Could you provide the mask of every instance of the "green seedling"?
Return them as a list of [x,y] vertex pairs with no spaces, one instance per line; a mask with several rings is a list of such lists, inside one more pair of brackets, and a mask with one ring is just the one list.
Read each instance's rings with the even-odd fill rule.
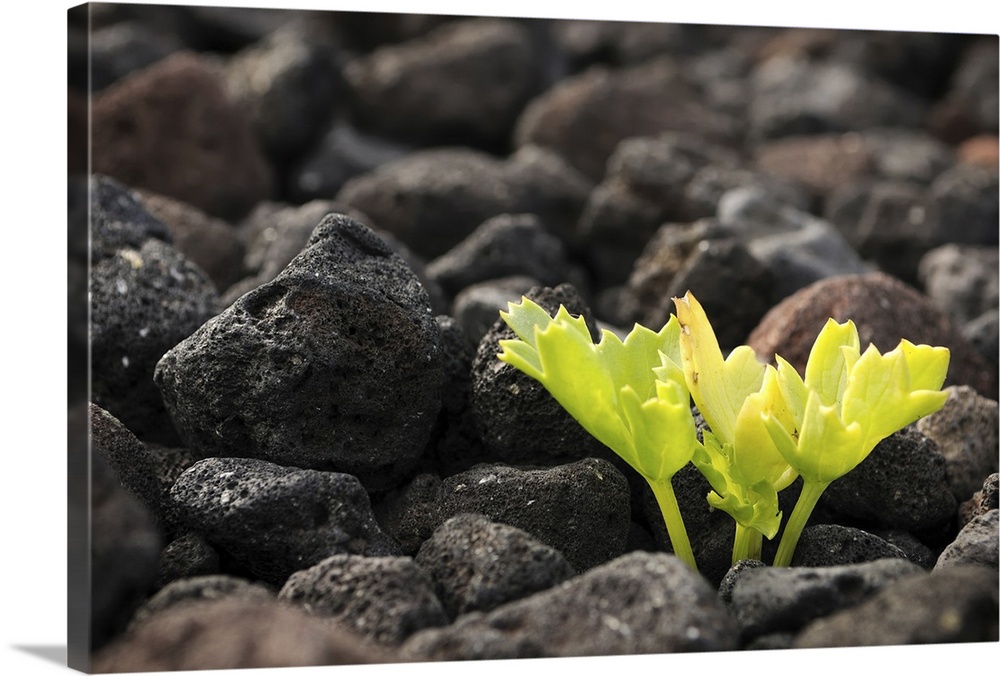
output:
[[871,344],[862,355],[857,330],[852,321],[839,324],[830,318],[818,336],[809,355],[803,379],[787,361],[776,355],[777,368],[769,367],[761,391],[764,403],[762,417],[765,426],[780,453],[803,478],[803,488],[787,524],[774,560],[774,566],[789,566],[801,533],[818,500],[829,484],[859,465],[882,439],[942,407],[949,394],[941,391],[951,355],[946,348],[917,345],[903,339],[895,349],[883,355]]
[[739,346],[724,359],[711,324],[700,304],[689,291],[683,298],[674,298],[681,329],[680,344],[685,379],[694,402],[709,428],[703,431],[703,445],[696,450],[692,461],[714,489],[706,496],[711,505],[730,514],[736,523],[732,562],[750,558],[761,559],[762,537],[773,538],[780,528],[781,516],[778,505],[778,492],[791,484],[798,474],[779,451],[765,427],[762,414],[768,403],[759,391],[765,377],[765,366],[749,346]]
[[689,462],[699,445],[682,369],[678,341],[680,326],[674,317],[658,333],[637,324],[624,341],[606,329],[596,345],[583,317],[574,317],[561,305],[554,318],[535,303],[524,297],[520,304],[509,303],[509,311],[500,314],[520,340],[501,340],[499,358],[540,382],[585,430],[621,457],[648,481],[660,507],[676,555],[696,569],[695,560],[671,483],[672,476]]
[[[606,329],[596,344],[583,317],[573,317],[562,305],[554,317],[527,297],[500,314],[519,339],[501,341],[498,358],[540,382],[583,428],[629,463],[650,485],[659,504],[675,554],[696,570],[696,563],[671,483],[673,475],[691,461],[713,487],[707,498],[710,505],[731,515],[736,523],[732,560],[761,557],[762,537],[773,538],[781,527],[778,493],[802,475],[803,488],[780,541],[773,565],[788,566],[803,529],[825,487],[863,462],[880,440],[942,407],[948,394],[941,391],[950,359],[948,349],[901,341],[896,349],[883,355],[872,345],[862,354],[855,324],[829,320],[815,341],[802,378],[788,362],[775,354],[776,367],[760,363],[750,346],[740,346],[724,358],[705,311],[691,293],[674,299],[677,311],[658,333],[637,324],[623,341]],[[700,442],[691,409],[692,398],[707,425]]]

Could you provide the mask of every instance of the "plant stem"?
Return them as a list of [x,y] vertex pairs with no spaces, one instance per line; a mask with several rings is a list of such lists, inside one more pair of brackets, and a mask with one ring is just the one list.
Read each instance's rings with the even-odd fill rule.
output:
[[698,571],[694,556],[673,489],[669,478],[655,481],[648,480],[657,501],[667,529],[668,536],[676,556],[687,563],[692,569]]
[[804,479],[803,488],[794,508],[785,527],[774,561],[773,566],[778,567],[789,566],[797,544],[803,530],[820,497],[830,482],[817,482]]
[[761,560],[762,542],[763,537],[761,532],[755,529],[737,523],[734,541],[732,559],[732,564],[736,564],[739,560],[752,559]]

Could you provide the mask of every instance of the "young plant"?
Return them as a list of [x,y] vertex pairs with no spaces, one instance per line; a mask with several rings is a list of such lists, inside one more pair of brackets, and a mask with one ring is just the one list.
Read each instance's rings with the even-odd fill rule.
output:
[[[737,524],[731,561],[761,557],[762,537],[774,538],[782,522],[777,495],[801,474],[804,486],[785,528],[773,565],[788,566],[803,529],[826,486],[861,463],[882,439],[942,407],[948,395],[941,391],[950,358],[947,348],[913,344],[905,340],[884,356],[872,345],[862,354],[855,324],[828,321],[814,343],[802,378],[780,355],[775,355],[777,367],[760,363],[750,346],[739,346],[724,358],[703,308],[691,293],[674,300],[677,312],[658,333],[637,324],[623,341],[606,329],[596,345],[583,317],[573,317],[562,305],[554,317],[526,297],[500,314],[519,339],[500,341],[500,359],[539,381],[584,429],[623,458],[649,482],[659,504],[675,554],[696,570],[696,563],[671,484],[673,475],[691,461],[710,482],[709,504],[730,514]],[[707,425],[699,442],[690,407],[692,398]]]
[[657,333],[637,324],[623,341],[606,329],[596,345],[583,317],[574,317],[561,305],[554,318],[533,301],[523,297],[520,304],[512,304],[500,315],[520,340],[501,340],[498,358],[540,382],[584,429],[630,464],[649,483],[659,504],[675,554],[694,569],[698,569],[671,483],[672,476],[689,462],[699,446],[683,372],[678,341],[680,326],[674,317]]
[[779,529],[781,520],[777,494],[796,478],[797,473],[779,451],[764,425],[762,414],[768,403],[760,392],[765,375],[765,366],[749,346],[739,346],[724,359],[711,325],[700,303],[689,291],[683,298],[674,298],[681,330],[680,344],[685,380],[693,399],[709,428],[703,431],[703,446],[697,448],[692,460],[714,489],[706,498],[711,505],[730,514],[737,523],[731,562],[751,558],[761,560],[762,537],[773,538]]
[[915,345],[903,339],[894,350],[883,355],[871,344],[862,355],[856,326],[850,321],[840,324],[830,318],[818,336],[810,352],[803,379],[787,361],[776,355],[777,368],[769,367],[761,392],[764,402],[761,418],[769,435],[784,458],[803,478],[803,488],[787,524],[773,563],[776,567],[789,565],[802,530],[821,495],[830,483],[850,471],[866,458],[882,439],[940,408],[949,396],[940,390],[946,376],[950,355],[947,348]]

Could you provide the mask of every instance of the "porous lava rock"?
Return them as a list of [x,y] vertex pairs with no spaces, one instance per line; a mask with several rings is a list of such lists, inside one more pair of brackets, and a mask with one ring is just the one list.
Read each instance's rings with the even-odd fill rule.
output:
[[423,453],[441,405],[440,331],[430,310],[427,294],[410,268],[372,230],[341,214],[330,214],[316,227],[305,249],[275,279],[246,294],[159,360],[154,379],[181,437],[200,457],[221,456],[254,457],[281,464],[355,474],[372,490],[387,490],[407,479]]

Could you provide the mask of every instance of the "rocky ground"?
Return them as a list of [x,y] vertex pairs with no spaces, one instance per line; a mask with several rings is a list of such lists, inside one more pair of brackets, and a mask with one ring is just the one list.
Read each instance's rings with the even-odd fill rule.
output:
[[[781,29],[90,4],[92,33],[81,15],[70,14],[70,281],[90,280],[90,331],[85,297],[71,297],[70,351],[79,377],[70,391],[70,423],[92,433],[90,646],[98,672],[998,641],[998,45],[996,36]],[[498,341],[512,335],[496,312],[525,294],[553,312],[561,303],[600,327],[624,333],[636,322],[658,329],[687,289],[700,298],[725,348],[749,343],[764,361],[778,353],[799,367],[825,319],[854,320],[864,341],[889,351],[901,338],[951,349],[945,408],[884,440],[858,468],[830,486],[805,530],[791,568],[769,567],[777,540],[764,543],[764,562],[729,563],[733,522],[705,502],[709,484],[690,466],[674,479],[699,571],[675,559],[654,498],[641,478],[587,434],[532,380],[496,359]],[[91,182],[87,178],[87,95],[91,95]],[[780,495],[786,515],[798,494],[798,481]]]

